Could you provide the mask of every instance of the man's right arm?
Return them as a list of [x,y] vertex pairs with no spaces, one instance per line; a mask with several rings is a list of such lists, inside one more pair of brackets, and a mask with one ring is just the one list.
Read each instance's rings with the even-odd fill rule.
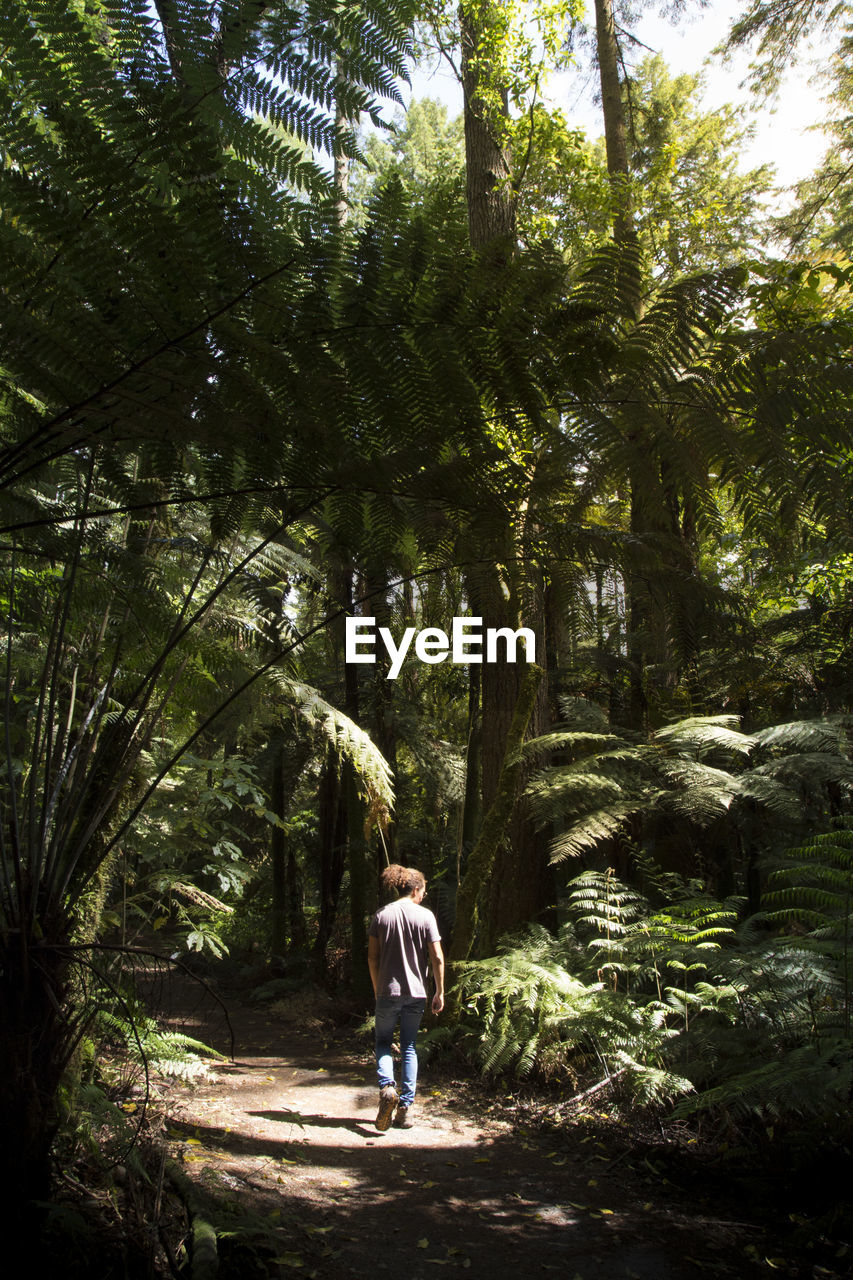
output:
[[368,939],[368,965],[375,995],[376,996],[378,992],[378,988],[380,964],[380,942],[379,938],[371,935]]
[[429,952],[436,989],[432,1002],[432,1011],[437,1014],[441,1012],[444,1006],[444,985],[445,963],[440,941],[429,941]]

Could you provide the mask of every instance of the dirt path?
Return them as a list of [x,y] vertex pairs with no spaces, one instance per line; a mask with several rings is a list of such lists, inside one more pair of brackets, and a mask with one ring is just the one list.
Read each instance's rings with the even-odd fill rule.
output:
[[441,1267],[479,1277],[526,1279],[554,1272],[573,1280],[673,1280],[705,1274],[742,1277],[771,1274],[761,1234],[755,1227],[715,1215],[712,1205],[693,1205],[653,1167],[639,1174],[581,1126],[569,1128],[559,1139],[515,1131],[505,1122],[476,1115],[471,1102],[457,1099],[451,1082],[442,1083],[423,1070],[414,1130],[378,1133],[373,1126],[377,1096],[370,1054],[320,1031],[301,1036],[266,1013],[237,1008],[234,1012],[238,1037],[236,1062],[217,1066],[210,1080],[171,1094],[168,1125],[174,1151],[189,1175],[221,1199],[231,1199],[275,1240],[272,1274],[361,1279],[392,1272],[416,1280],[439,1276]]

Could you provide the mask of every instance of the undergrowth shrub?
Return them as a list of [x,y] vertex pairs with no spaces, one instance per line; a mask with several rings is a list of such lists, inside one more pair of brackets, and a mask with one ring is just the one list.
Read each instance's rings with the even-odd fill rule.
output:
[[718,900],[702,892],[701,885],[666,876],[666,905],[657,906],[609,872],[587,872],[570,882],[566,923],[556,936],[536,925],[505,941],[496,956],[460,966],[456,987],[463,1027],[483,1072],[563,1079],[576,1090],[617,1079],[635,1102],[676,1100],[675,1116],[725,1112],[729,1118],[795,1126],[808,1117],[846,1126],[853,1081],[853,1039],[851,1035],[853,831],[841,828],[785,854],[769,878],[760,914],[748,916],[743,898]]

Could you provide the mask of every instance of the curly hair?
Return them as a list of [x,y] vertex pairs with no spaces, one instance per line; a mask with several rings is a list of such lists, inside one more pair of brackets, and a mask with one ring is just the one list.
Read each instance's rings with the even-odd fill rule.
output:
[[402,897],[426,887],[426,880],[422,873],[414,868],[407,868],[397,864],[391,864],[382,871],[380,878],[380,883],[383,891],[390,897]]
[[425,890],[426,886],[426,880],[424,876],[417,868],[405,868],[409,886],[408,891],[410,893],[419,890]]

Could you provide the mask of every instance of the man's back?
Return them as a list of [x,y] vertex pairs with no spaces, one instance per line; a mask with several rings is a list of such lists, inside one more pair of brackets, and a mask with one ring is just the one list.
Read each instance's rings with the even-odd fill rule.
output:
[[380,944],[378,983],[376,993],[377,997],[402,996],[425,999],[429,957],[429,942],[440,942],[440,935],[435,917],[432,912],[413,901],[411,897],[403,897],[381,909],[374,917],[370,927],[370,936],[378,939]]

